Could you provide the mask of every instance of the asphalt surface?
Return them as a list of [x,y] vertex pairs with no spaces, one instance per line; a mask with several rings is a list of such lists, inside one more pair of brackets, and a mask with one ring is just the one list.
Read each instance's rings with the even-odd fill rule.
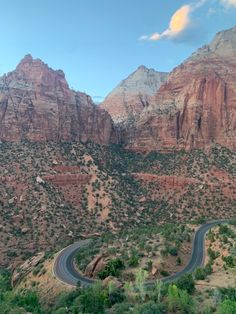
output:
[[[54,275],[62,282],[74,286],[76,286],[79,281],[82,286],[87,286],[91,285],[96,281],[89,278],[87,278],[78,273],[74,265],[74,257],[81,247],[88,245],[91,240],[87,239],[82,241],[77,242],[69,246],[64,249],[57,255],[53,268]],[[191,257],[187,265],[179,272],[167,277],[161,279],[162,281],[167,283],[172,282],[176,280],[184,274],[194,272],[195,269],[202,266],[204,262],[205,240],[205,236],[208,230],[216,225],[228,222],[228,220],[215,220],[204,224],[196,231],[193,242],[192,251]],[[146,286],[151,286],[156,281],[148,281]]]
[[85,277],[80,274],[76,269],[74,263],[74,259],[76,254],[79,250],[81,248],[89,244],[92,241],[89,239],[81,241],[77,242],[76,242],[62,250],[57,256],[54,263],[53,270],[55,276],[62,282],[73,286],[77,286],[78,281],[84,286],[88,286],[94,283],[94,280]]

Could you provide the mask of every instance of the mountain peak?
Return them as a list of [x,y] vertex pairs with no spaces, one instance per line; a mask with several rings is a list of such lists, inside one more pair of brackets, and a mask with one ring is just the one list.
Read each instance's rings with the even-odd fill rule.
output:
[[115,123],[131,121],[133,118],[138,116],[147,105],[148,107],[152,99],[162,84],[166,81],[168,74],[162,72],[158,72],[153,69],[149,69],[145,66],[141,65],[131,74],[118,85],[105,99],[101,106],[103,108],[109,112]]
[[166,80],[168,74],[167,73],[155,71],[154,69],[150,69],[143,65],[142,65],[137,68],[137,70],[132,73],[117,86],[111,93],[112,94],[116,93],[135,94],[141,94],[154,95],[159,88],[162,83]]
[[39,78],[39,74],[42,73],[40,74],[50,73],[60,77],[64,79],[65,77],[65,75],[63,71],[61,70],[54,70],[51,68],[39,58],[34,59],[31,54],[27,54],[19,63],[16,68],[17,73],[18,71],[25,72],[23,73],[30,77],[33,77],[34,72],[35,73],[37,78]]
[[146,67],[147,66],[142,65],[141,65],[137,68],[137,72],[138,70],[145,71],[149,69]]
[[211,51],[221,56],[222,57],[226,57],[235,56],[236,58],[236,26],[234,27],[217,33],[213,40],[210,44],[209,46]]
[[213,39],[209,45],[206,45],[196,51],[190,58],[196,58],[208,56],[212,54],[216,55],[222,58],[236,58],[236,25],[235,27],[225,30],[218,32]]
[[29,54],[25,55],[25,57],[20,61],[22,62],[26,62],[33,61],[33,58],[31,54]]
[[52,69],[40,59],[35,59],[30,55],[26,55],[20,62],[14,71],[8,73],[0,79],[0,140],[11,141],[20,141],[26,139],[32,141],[80,141],[85,142],[90,140],[97,143],[107,144],[111,141],[117,141],[113,128],[112,121],[109,115],[95,106],[89,96],[84,93],[74,91],[70,89],[64,76],[64,71]]

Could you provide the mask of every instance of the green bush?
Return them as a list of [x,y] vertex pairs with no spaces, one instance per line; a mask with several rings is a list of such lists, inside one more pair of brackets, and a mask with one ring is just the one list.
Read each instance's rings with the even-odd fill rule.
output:
[[208,275],[212,274],[213,270],[212,266],[212,262],[208,262],[204,268],[204,271],[206,275]]
[[207,251],[210,258],[210,259],[214,260],[220,256],[220,252],[216,251],[214,251],[210,248],[209,247]]
[[201,267],[197,268],[194,274],[195,279],[198,280],[204,280],[206,277],[206,273],[204,268],[199,268]]
[[150,301],[146,303],[141,305],[138,305],[134,308],[133,313],[134,314],[162,314],[166,313],[166,308],[164,304],[158,304],[153,301]]
[[138,252],[135,250],[133,250],[132,249],[130,258],[128,262],[128,266],[133,267],[137,267],[139,264],[139,259]]
[[99,284],[98,284],[81,291],[81,295],[78,298],[78,307],[79,312],[85,313],[98,314],[104,314],[105,305],[107,301],[107,295]]
[[192,274],[186,274],[182,276],[176,281],[176,285],[179,289],[187,291],[189,294],[193,294],[195,290],[195,282],[193,278]]
[[234,258],[231,256],[222,256],[222,259],[225,263],[227,267],[233,268],[235,265],[235,258]]
[[169,313],[183,313],[194,314],[196,313],[195,309],[195,305],[192,298],[188,293],[186,290],[182,290],[180,289],[175,285],[169,285],[168,290],[167,300],[168,306]]
[[164,277],[170,276],[169,275],[169,273],[165,270],[160,270],[160,274]]
[[171,247],[168,249],[168,253],[173,256],[177,256],[178,255],[178,251],[176,247]]
[[105,267],[106,268],[98,273],[98,277],[103,280],[104,279],[109,276],[119,277],[120,271],[124,268],[124,264],[122,260],[118,258],[116,259],[110,260]]
[[236,302],[230,300],[226,300],[224,301],[218,306],[217,311],[216,313],[219,314],[236,314]]

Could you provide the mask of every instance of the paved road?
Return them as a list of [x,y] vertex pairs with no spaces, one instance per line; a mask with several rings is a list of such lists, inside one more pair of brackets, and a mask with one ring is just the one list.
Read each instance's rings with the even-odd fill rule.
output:
[[74,286],[76,286],[78,281],[84,286],[88,286],[95,282],[92,280],[88,278],[86,278],[77,272],[74,265],[74,258],[79,249],[87,245],[92,241],[88,239],[86,240],[80,241],[73,244],[67,247],[60,252],[59,253],[56,258],[53,266],[53,270],[54,274],[61,282]]
[[[95,281],[91,279],[84,277],[78,273],[74,266],[74,258],[79,249],[84,246],[88,245],[91,240],[87,240],[79,241],[69,246],[64,249],[57,255],[53,268],[54,275],[62,282],[76,287],[78,281],[84,286],[88,286],[94,283]],[[193,272],[196,268],[202,266],[204,261],[204,251],[205,236],[208,230],[216,225],[228,222],[228,220],[216,220],[204,224],[196,231],[193,242],[191,258],[185,268],[179,272],[168,277],[162,279],[163,282],[172,282],[184,274]],[[152,285],[155,281],[149,281],[147,285]]]

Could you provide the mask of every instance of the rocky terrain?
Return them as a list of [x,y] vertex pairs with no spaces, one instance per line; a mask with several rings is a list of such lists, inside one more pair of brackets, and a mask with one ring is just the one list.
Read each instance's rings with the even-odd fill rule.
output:
[[141,67],[115,89],[107,98],[102,106],[108,110],[110,114],[99,106],[95,106],[89,96],[70,89],[61,70],[54,71],[41,61],[28,55],[19,64],[15,70],[0,78],[0,214],[0,266],[16,266],[24,260],[39,252],[56,251],[66,244],[95,234],[100,235],[110,231],[114,233],[143,226],[161,225],[171,221],[198,223],[205,219],[235,216],[236,203],[236,164],[235,141],[236,119],[235,115],[236,97],[236,28],[218,34],[210,45],[202,48],[171,73],[164,84],[167,74]]
[[196,148],[202,148],[207,149],[214,143],[220,144],[234,150],[235,149],[236,123],[236,27],[229,30],[218,33],[211,44],[200,49],[182,64],[173,70],[168,77],[167,82],[162,85],[156,94],[153,101],[142,111],[140,119],[136,123],[132,130],[128,129],[124,131],[124,141],[127,147],[133,149],[143,151],[152,150],[169,151],[173,151],[182,149],[189,150]]
[[55,71],[50,68],[39,59],[34,59],[28,54],[18,65],[15,70],[0,78],[0,140],[11,141],[29,140],[34,141],[70,141],[75,140],[84,142],[91,141],[102,144],[106,144],[117,141],[110,116],[103,110],[94,105],[90,97],[84,93],[76,92],[70,89],[66,81],[65,76],[62,70]]
[[137,70],[130,75],[117,86],[105,99],[101,106],[103,108],[110,114],[115,124],[123,124],[128,125],[133,123],[139,116],[143,109],[149,106],[153,103],[154,99],[153,98],[156,93],[160,87],[166,80],[168,76],[168,73],[162,72],[158,72],[153,69],[149,69],[144,66],[140,66]]
[[189,150],[198,148],[206,150],[216,143],[234,150],[235,146],[236,119],[235,115],[236,97],[236,27],[229,30],[218,33],[210,44],[200,49],[182,64],[176,68],[169,74],[160,72],[141,66],[111,92],[100,106],[95,106],[90,97],[85,94],[71,90],[66,81],[64,73],[60,70],[56,71],[51,69],[39,59],[33,59],[29,54],[20,62],[15,71],[9,73],[0,78],[0,139],[7,141],[29,140],[34,141],[79,141],[83,142],[92,141],[99,144],[122,143],[127,148],[140,151],[174,151],[182,149]]
[[200,222],[205,219],[219,217],[231,217],[235,215],[236,197],[236,154],[225,148],[219,146],[214,148],[207,154],[201,150],[168,154],[155,152],[147,154],[143,154],[125,150],[119,145],[102,146],[89,143],[85,145],[78,142],[65,143],[41,142],[30,142],[26,141],[19,143],[1,143],[0,168],[0,212],[0,234],[1,238],[0,249],[0,266],[10,265],[14,268],[24,260],[42,251],[55,252],[67,244],[82,238],[87,238],[94,234],[101,235],[110,232],[114,233],[144,226],[154,226],[161,225],[174,220],[180,223],[193,222]]

